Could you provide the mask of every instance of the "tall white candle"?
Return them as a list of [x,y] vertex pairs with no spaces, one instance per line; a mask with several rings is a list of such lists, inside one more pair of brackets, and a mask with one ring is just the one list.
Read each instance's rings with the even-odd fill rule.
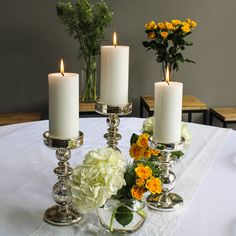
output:
[[181,131],[182,109],[182,102],[183,84],[178,82],[169,82],[169,84],[166,82],[155,82],[155,88],[154,92],[155,96],[154,107],[154,132],[153,136],[154,140],[160,143],[176,143],[180,141],[181,137]]
[[49,92],[49,133],[50,137],[62,140],[67,139],[74,138],[78,136],[79,126],[79,91],[78,74],[70,73],[65,73],[62,70],[61,73],[54,73],[48,75]]
[[100,99],[101,103],[113,106],[117,106],[128,103],[128,89],[129,67],[129,46],[117,46],[115,41],[113,46],[101,46],[101,71],[100,94]]

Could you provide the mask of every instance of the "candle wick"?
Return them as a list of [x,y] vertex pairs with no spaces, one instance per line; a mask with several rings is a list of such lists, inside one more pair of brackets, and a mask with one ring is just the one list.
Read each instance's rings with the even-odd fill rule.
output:
[[64,74],[65,73],[61,72],[62,76],[64,76]]

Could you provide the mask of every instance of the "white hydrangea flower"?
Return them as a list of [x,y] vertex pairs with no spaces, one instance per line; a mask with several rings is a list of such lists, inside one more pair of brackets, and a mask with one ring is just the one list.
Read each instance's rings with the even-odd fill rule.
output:
[[110,148],[101,148],[97,150],[93,150],[89,152],[85,155],[85,159],[82,165],[75,168],[73,172],[72,179],[69,183],[70,189],[72,196],[72,201],[73,205],[81,211],[86,212],[94,210],[102,206],[111,196],[116,194],[119,189],[126,184],[124,178],[125,166],[125,162],[123,157],[120,152],[114,150]]
[[192,138],[189,128],[187,124],[182,124],[181,129],[181,135],[185,140],[185,149],[187,149],[192,142]]
[[153,115],[152,117],[148,117],[148,118],[144,120],[142,130],[144,130],[142,131],[151,135],[153,134],[154,117]]

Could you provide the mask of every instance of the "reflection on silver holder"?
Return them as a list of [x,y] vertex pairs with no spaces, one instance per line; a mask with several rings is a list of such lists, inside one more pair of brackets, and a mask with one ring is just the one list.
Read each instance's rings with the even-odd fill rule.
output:
[[44,216],[44,220],[48,223],[59,226],[67,226],[76,223],[82,219],[82,214],[80,213],[72,207],[71,202],[72,202],[66,182],[69,178],[72,173],[73,169],[69,165],[68,161],[71,156],[71,149],[79,148],[83,143],[83,133],[81,132],[78,133],[78,137],[76,138],[66,140],[62,140],[51,138],[49,132],[45,132],[43,135],[44,139],[44,144],[50,148],[56,149],[56,156],[59,161],[58,166],[54,169],[54,173],[58,176],[58,181],[53,187],[52,196],[54,200],[57,204],[51,207],[46,210]]
[[161,150],[161,155],[158,159],[158,165],[160,169],[160,177],[162,182],[163,190],[161,194],[149,195],[147,199],[147,205],[152,209],[160,211],[174,211],[183,205],[183,198],[177,194],[169,191],[173,190],[176,182],[176,177],[172,170],[172,165],[175,161],[172,156],[173,152],[182,150],[184,147],[184,140],[183,137],[180,143],[172,144],[162,144],[151,140],[151,144],[150,146],[155,149],[158,149],[158,145],[162,145],[162,147],[165,147]]
[[119,115],[120,116],[129,115],[132,111],[132,103],[130,100],[128,104],[117,106],[112,106],[104,104],[102,104],[98,99],[95,105],[95,111],[100,114],[106,116],[108,116],[106,121],[108,125],[109,128],[107,129],[108,133],[105,134],[104,137],[107,141],[108,147],[110,147],[116,150],[120,151],[118,147],[117,146],[119,140],[121,140],[122,136],[118,132],[118,127],[120,123]]

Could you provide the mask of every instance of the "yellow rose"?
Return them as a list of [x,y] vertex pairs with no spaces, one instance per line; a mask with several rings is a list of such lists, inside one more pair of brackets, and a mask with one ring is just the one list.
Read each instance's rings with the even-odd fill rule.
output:
[[149,166],[145,166],[142,164],[138,164],[138,167],[135,168],[135,172],[138,177],[143,179],[145,180],[152,176],[152,170]]
[[145,149],[144,152],[144,156],[147,160],[148,159],[151,157],[151,151],[149,149]]
[[190,24],[192,28],[194,28],[198,25],[197,24],[196,22],[192,20]]
[[153,21],[151,21],[146,24],[145,25],[146,30],[153,30],[157,29],[157,26],[155,22]]
[[157,24],[160,29],[164,30],[165,28],[165,24],[163,23],[159,23]]
[[186,21],[189,25],[191,23],[191,19],[187,18]]
[[162,34],[161,35],[164,40],[168,35],[168,32],[164,31],[160,33]]
[[189,27],[193,28],[197,26],[197,23],[194,21],[188,18],[186,20],[187,24],[188,22]]
[[136,181],[136,185],[139,187],[143,187],[145,184],[145,180],[141,178],[138,178]]
[[181,21],[179,20],[173,20],[171,21],[174,26],[176,26],[181,25]]
[[190,27],[190,24],[187,22],[185,21],[181,23],[183,27],[184,26]]
[[143,148],[147,148],[148,146],[148,141],[149,135],[146,133],[141,134],[138,138],[137,143],[139,147]]
[[169,30],[174,30],[175,28],[172,23],[166,22],[165,23],[166,29]]
[[137,200],[141,200],[142,197],[145,191],[144,189],[139,187],[135,185],[134,185],[130,191],[131,191],[131,193],[132,197],[136,199]]
[[162,192],[162,187],[161,180],[159,178],[155,178],[153,175],[151,178],[147,180],[146,185],[145,185],[148,190],[153,194],[160,193]]
[[151,153],[151,155],[156,156],[158,156],[160,154],[160,150],[150,149]]
[[145,149],[144,152],[144,157],[148,159],[151,157],[152,153],[150,149]]
[[156,36],[155,32],[148,32],[147,38],[148,37],[150,39],[155,39],[156,37]]
[[191,32],[190,31],[190,27],[186,25],[185,25],[181,27],[182,31],[185,33]]
[[135,161],[136,161],[142,158],[143,156],[143,149],[141,148],[136,144],[132,144],[129,151],[131,157],[135,159]]

